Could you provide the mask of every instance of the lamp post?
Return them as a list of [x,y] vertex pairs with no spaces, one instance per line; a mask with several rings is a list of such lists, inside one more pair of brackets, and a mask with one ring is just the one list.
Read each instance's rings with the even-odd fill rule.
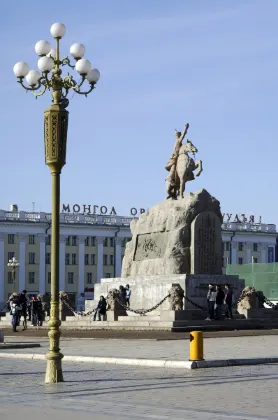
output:
[[16,274],[16,270],[20,265],[20,264],[16,259],[14,256],[12,259],[10,259],[7,265],[7,266],[12,268],[12,274],[13,288],[13,292],[15,292]]
[[[73,66],[68,57],[60,58],[60,39],[65,35],[66,29],[62,23],[56,23],[51,26],[50,33],[56,41],[56,49],[52,49],[48,41],[38,41],[35,46],[35,51],[40,57],[38,61],[38,67],[41,73],[35,70],[30,70],[28,64],[24,62],[18,62],[13,69],[20,85],[27,91],[31,91],[36,98],[44,94],[47,90],[51,91],[53,104],[44,112],[44,128],[45,162],[49,167],[52,177],[52,226],[51,265],[51,304],[49,325],[50,329],[49,334],[50,344],[49,351],[46,356],[47,362],[45,383],[63,382],[62,363],[63,356],[60,351],[59,345],[61,332],[59,328],[61,324],[59,317],[59,231],[60,197],[60,176],[62,168],[66,163],[66,150],[68,119],[68,112],[66,108],[69,103],[67,96],[71,89],[78,94],[87,96],[94,88],[100,76],[98,69],[92,69],[90,61],[84,59],[85,49],[84,45],[75,43],[70,47],[70,53],[77,62]],[[63,66],[75,69],[82,78],[78,84],[69,73],[63,76]],[[87,90],[82,91],[85,81],[89,83]],[[24,84],[24,76],[28,85]]]

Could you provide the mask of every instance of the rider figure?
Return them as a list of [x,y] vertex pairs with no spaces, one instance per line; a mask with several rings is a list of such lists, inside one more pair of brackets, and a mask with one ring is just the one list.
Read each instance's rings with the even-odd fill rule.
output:
[[176,140],[173,152],[170,158],[165,167],[166,170],[169,171],[169,175],[167,176],[167,180],[173,188],[177,188],[176,181],[176,166],[180,148],[182,144],[182,142],[187,133],[189,126],[188,122],[185,126],[185,127],[183,132],[179,132],[175,129],[175,134]]

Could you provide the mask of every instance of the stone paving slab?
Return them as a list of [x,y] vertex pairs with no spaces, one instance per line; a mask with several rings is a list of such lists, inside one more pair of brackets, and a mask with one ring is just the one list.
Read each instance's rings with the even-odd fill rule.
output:
[[44,420],[51,418],[61,420],[91,419],[106,420],[146,420],[153,419],[170,420],[223,420],[278,420],[277,382],[278,376],[278,365],[245,367],[223,368],[199,371],[180,371],[129,367],[100,365],[91,366],[75,363],[63,363],[64,378],[66,382],[52,385],[44,385],[45,362],[39,361],[8,360],[0,364],[0,418],[6,420],[38,418]]
[[[189,360],[189,340],[171,340],[165,341],[143,340],[131,340],[115,339],[111,340],[99,339],[68,339],[66,340],[61,340],[61,351],[65,355],[104,357],[138,358],[167,360]],[[267,336],[208,338],[204,340],[204,355],[205,359],[226,359],[278,357],[278,336]],[[36,338],[36,342],[40,343],[41,347],[32,349],[32,353],[37,353],[46,354],[50,342],[46,339],[40,339]],[[9,337],[6,341],[10,343],[18,342],[16,338]],[[19,353],[30,352],[28,349],[22,349]],[[23,337],[20,337],[20,342],[24,342]],[[27,342],[32,340],[26,337]],[[13,350],[2,350],[6,352]]]

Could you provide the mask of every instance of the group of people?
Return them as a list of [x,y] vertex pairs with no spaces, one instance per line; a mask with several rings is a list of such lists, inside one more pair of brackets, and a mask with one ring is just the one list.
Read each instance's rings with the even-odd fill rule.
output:
[[221,319],[224,310],[225,318],[229,319],[233,318],[232,310],[233,298],[233,292],[230,285],[226,284],[223,291],[221,284],[216,286],[209,284],[209,288],[207,296],[208,308],[208,316],[207,320],[217,320]]
[[8,303],[8,308],[10,312],[13,331],[16,332],[17,328],[20,324],[21,317],[23,317],[23,330],[27,329],[27,320],[30,321],[32,326],[42,326],[44,315],[43,304],[40,296],[34,295],[31,296],[29,300],[27,297],[27,291],[23,290],[20,294],[14,292],[10,297]]
[[[97,317],[98,317],[98,321],[101,321],[101,315],[105,315],[106,313],[107,305],[106,300],[102,294],[95,310],[93,319],[95,322]],[[119,290],[121,298],[121,299],[125,306],[130,307],[130,303],[131,291],[129,284],[128,283],[125,287],[120,285]]]

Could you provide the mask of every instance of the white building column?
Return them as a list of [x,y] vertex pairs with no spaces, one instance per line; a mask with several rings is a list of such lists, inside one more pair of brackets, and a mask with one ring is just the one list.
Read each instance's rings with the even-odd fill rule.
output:
[[78,265],[79,263],[78,271],[79,269],[78,278],[78,298],[81,296],[79,295],[84,293],[85,285],[85,263],[84,259],[85,251],[85,237],[81,236],[79,236],[79,258]]
[[4,245],[4,237],[2,234],[0,237],[0,302],[1,308],[6,300],[5,297],[5,264]]
[[59,265],[60,263],[59,272],[59,291],[65,291],[65,246],[66,236],[62,236],[64,235],[60,236],[60,254]]
[[247,259],[246,263],[249,264],[253,263],[252,262],[252,243],[246,243],[246,251]]
[[45,234],[41,234],[43,235],[39,235],[40,243],[40,249],[39,268],[39,289],[40,293],[45,294],[46,290],[45,279],[45,274],[46,270],[45,259],[46,246],[45,241]]
[[26,237],[25,235],[21,235],[19,238],[20,242],[19,247],[19,261],[20,265],[19,270],[19,288],[18,292],[20,292],[25,289],[26,289],[26,281],[25,277],[26,267]]
[[268,246],[266,245],[268,244],[262,243],[261,246],[261,263],[266,263],[267,261],[267,254],[266,256]]
[[122,257],[121,259],[122,251],[121,253],[122,242],[122,238],[118,237],[116,237],[115,240],[115,246],[116,250],[115,254],[115,276],[117,277],[121,277]]
[[103,277],[103,245],[104,237],[98,237],[96,238],[97,246],[97,282],[100,283],[100,282]]
[[238,243],[236,242],[232,242],[232,250],[231,255],[232,253],[232,259],[231,264],[237,264],[237,258],[236,260],[237,255],[237,251]]

